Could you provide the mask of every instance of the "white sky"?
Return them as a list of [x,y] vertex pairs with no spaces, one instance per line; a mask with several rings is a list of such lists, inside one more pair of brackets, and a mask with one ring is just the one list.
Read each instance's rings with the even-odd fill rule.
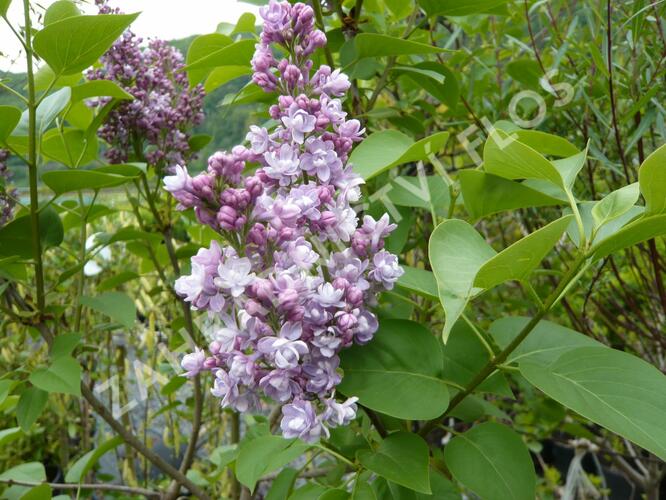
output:
[[[125,13],[142,12],[131,28],[136,34],[144,38],[155,37],[169,40],[183,38],[193,34],[202,34],[214,32],[219,22],[235,23],[240,15],[245,12],[252,12],[258,17],[258,7],[238,0],[188,0],[184,1],[174,0],[110,0],[111,6],[118,7]],[[0,70],[25,71],[20,52],[20,45],[4,21],[0,19],[0,51],[8,56],[0,56]],[[10,6],[8,17],[13,24],[22,24],[22,1],[14,0]],[[93,14],[97,12],[93,0],[88,0],[78,6],[84,13]],[[56,0],[39,0],[35,3],[46,8]]]

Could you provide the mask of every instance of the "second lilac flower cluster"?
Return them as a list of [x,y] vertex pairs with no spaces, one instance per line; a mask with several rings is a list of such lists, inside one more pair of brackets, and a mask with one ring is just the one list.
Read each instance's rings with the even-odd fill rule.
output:
[[[90,80],[112,80],[133,96],[133,100],[119,102],[109,114],[98,133],[109,145],[106,155],[111,163],[122,163],[131,158],[142,161],[141,155],[151,165],[168,169],[177,164],[182,164],[193,157],[189,142],[189,130],[203,121],[203,100],[205,93],[201,84],[190,89],[181,52],[163,40],[153,39],[144,47],[141,40],[128,29],[101,58],[102,66],[89,71],[86,77]],[[96,0],[101,14],[120,12],[109,7],[105,0]],[[108,97],[98,101],[92,100],[91,105],[106,104]]]
[[[356,416],[356,398],[338,401],[334,390],[341,380],[338,352],[354,343],[366,344],[378,328],[377,317],[369,310],[380,291],[390,289],[402,273],[397,257],[384,249],[384,240],[394,228],[386,214],[378,220],[366,215],[360,223],[352,204],[359,202],[361,180],[346,161],[353,145],[364,133],[358,120],[348,119],[339,99],[351,85],[345,75],[324,65],[311,75],[311,52],[325,43],[324,34],[314,29],[314,15],[309,5],[272,1],[260,10],[265,26],[253,60],[255,82],[271,91],[277,89],[281,94],[269,112],[278,125],[271,130],[253,125],[247,135],[248,147],[238,145],[229,153],[217,153],[209,159],[208,170],[192,178],[184,167],[177,167],[174,175],[164,178],[165,186],[178,201],[181,208],[194,208],[199,221],[215,229],[225,241],[225,247],[214,241],[192,258],[191,274],[177,279],[176,291],[196,308],[209,312],[211,341],[207,353],[199,349],[184,358],[182,364],[190,377],[208,369],[214,376],[213,394],[221,399],[221,405],[241,412],[259,408],[263,396],[282,404],[282,436],[312,441],[328,433],[328,428],[346,424]],[[270,44],[275,44],[288,55],[276,62]],[[254,174],[243,175],[245,167],[257,165]]]

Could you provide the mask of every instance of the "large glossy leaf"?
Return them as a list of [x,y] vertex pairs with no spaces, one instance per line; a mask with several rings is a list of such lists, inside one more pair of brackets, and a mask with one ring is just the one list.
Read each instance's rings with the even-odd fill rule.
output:
[[397,285],[401,288],[419,294],[431,299],[438,300],[438,291],[437,282],[433,273],[430,271],[407,266],[402,266],[404,273],[398,280]]
[[428,159],[432,155],[437,154],[444,146],[449,136],[448,132],[440,132],[416,142],[404,134],[396,130],[385,130],[372,134],[359,145],[352,153],[350,160],[356,172],[367,180],[396,165]]
[[361,59],[368,57],[394,56],[420,54],[429,54],[442,52],[446,52],[447,49],[440,48],[429,44],[398,38],[383,34],[371,33],[362,33],[357,35],[354,39],[356,58]]
[[655,237],[666,235],[666,214],[661,214],[648,217],[641,217],[625,226],[593,247],[592,253],[595,259],[601,259],[621,249],[626,248]]
[[416,434],[404,432],[397,432],[385,438],[376,451],[363,450],[358,453],[359,460],[364,467],[391,481],[416,491],[431,494],[429,475],[428,458],[428,445]]
[[564,202],[559,199],[532,188],[524,184],[478,170],[461,170],[458,175],[465,207],[471,217],[475,220],[485,216],[504,211],[522,208],[547,206],[563,204]]
[[646,201],[646,215],[660,214],[666,212],[666,145],[663,145],[645,159],[639,170],[639,178],[640,190]]
[[117,186],[130,181],[131,179],[125,176],[92,170],[55,170],[46,172],[42,176],[42,181],[58,195],[65,193],[88,189],[95,190]]
[[592,421],[630,440],[666,460],[666,376],[650,364],[630,354],[605,347],[581,347],[564,352],[560,357],[548,364],[538,363],[528,358],[519,363],[521,374],[530,382],[550,397]]
[[101,313],[123,325],[127,328],[131,328],[134,324],[136,317],[136,307],[133,301],[125,293],[112,291],[106,292],[96,296],[82,296],[80,300],[81,304]]
[[100,458],[106,453],[123,443],[123,439],[119,436],[116,436],[103,443],[97,448],[88,452],[81,457],[68,468],[65,478],[65,481],[69,483],[77,483],[82,481],[87,473],[91,470]]
[[560,173],[553,163],[530,147],[520,142],[506,133],[496,129],[490,135],[484,146],[484,162],[483,167],[486,172],[509,179],[539,179],[546,180],[558,186],[564,186]]
[[0,108],[0,142],[4,142],[7,137],[12,133],[21,118],[21,110],[12,106],[1,105]]
[[444,222],[437,226],[430,238],[429,245],[429,255],[431,267],[437,281],[439,296],[446,315],[443,336],[446,341],[451,328],[463,311],[470,298],[480,290],[473,287],[476,274],[483,264],[493,257],[496,253],[478,232],[469,224],[460,220],[452,219]]
[[445,411],[449,401],[447,385],[439,378],[443,367],[443,361],[440,343],[434,335],[421,325],[407,320],[384,320],[371,342],[364,346],[354,346],[341,354],[341,366],[344,372],[343,382],[338,386],[339,391],[348,396],[357,396],[361,404],[373,410],[398,418],[420,420],[426,420],[438,417]]
[[536,496],[536,477],[533,464],[527,448],[518,434],[507,427],[496,423],[489,422],[475,426],[464,434],[457,436],[447,444],[444,450],[444,458],[447,466],[454,478],[485,500],[533,500]]
[[542,155],[547,155],[564,158],[576,155],[580,151],[570,142],[562,137],[536,130],[513,128],[509,130],[502,128],[498,122],[495,126],[515,136],[518,141],[530,147]]
[[592,209],[591,213],[593,218],[595,227],[600,227],[609,222],[623,215],[631,209],[637,201],[640,195],[638,182],[623,187],[610,193],[601,200],[596,203]]
[[81,370],[80,364],[73,358],[69,356],[62,356],[55,359],[47,368],[39,368],[33,371],[29,378],[30,382],[35,386],[47,392],[70,394],[76,396],[80,396]]
[[16,413],[17,422],[23,431],[27,432],[41,414],[48,400],[48,393],[36,387],[28,387],[21,395],[17,404]]
[[241,483],[253,490],[260,477],[285,465],[299,457],[310,447],[307,443],[297,440],[287,440],[279,436],[269,435],[255,438],[242,444],[236,462],[236,476]]
[[488,289],[510,280],[525,280],[553,248],[568,226],[573,216],[569,215],[552,222],[518,241],[486,261],[478,271],[474,280],[474,286]]
[[[603,346],[600,343],[589,337],[578,332],[549,321],[541,320],[523,342],[508,356],[507,363],[511,363],[526,360],[542,364],[547,364],[554,361],[566,351],[585,346]],[[502,318],[492,323],[489,332],[502,349],[506,348],[529,322],[531,318],[516,316]]]
[[138,14],[120,15],[78,16],[63,19],[47,26],[36,34],[33,41],[34,48],[37,53],[53,70],[58,75],[71,74],[81,71],[94,64],[98,59],[137,17]]

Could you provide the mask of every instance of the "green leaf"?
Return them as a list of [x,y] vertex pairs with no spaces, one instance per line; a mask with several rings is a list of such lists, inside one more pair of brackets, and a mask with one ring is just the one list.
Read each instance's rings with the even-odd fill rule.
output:
[[474,280],[474,286],[486,289],[492,288],[506,281],[513,280],[521,281],[526,279],[538,266],[545,256],[551,251],[566,229],[573,217],[571,214],[550,223],[513,244],[485,262],[478,271]]
[[0,474],[0,480],[10,480],[36,482],[42,482],[47,480],[44,466],[38,462],[31,462],[18,465],[7,470]]
[[336,488],[334,489],[329,489],[327,490],[317,497],[317,500],[349,500],[349,493],[343,489]]
[[402,266],[404,273],[397,281],[397,285],[401,288],[435,300],[439,299],[437,284],[434,274],[430,271],[407,266]]
[[69,356],[62,356],[55,359],[48,368],[39,368],[33,371],[29,378],[30,382],[35,386],[43,390],[48,392],[69,394],[80,397],[81,367],[77,360]]
[[75,73],[83,70],[94,64],[99,58],[137,17],[139,13],[126,15],[109,15],[77,16],[63,19],[47,26],[34,36],[33,45],[35,52],[52,68],[56,75],[63,75]]
[[454,72],[442,64],[434,62],[422,62],[413,66],[405,67],[397,67],[396,71],[402,72],[436,99],[445,104],[450,108],[456,108],[460,95],[459,83]]
[[133,100],[134,98],[131,94],[127,92],[116,83],[109,80],[92,80],[72,87],[72,92],[71,99],[73,103],[89,98],[102,96],[115,98],[119,100]]
[[429,256],[432,269],[438,284],[439,297],[446,315],[443,336],[445,342],[451,329],[464,310],[470,298],[481,290],[473,288],[474,281],[477,273],[484,263],[493,257],[496,253],[478,232],[469,224],[460,220],[452,219],[439,224],[431,235],[429,243]]
[[623,215],[634,206],[640,196],[639,183],[633,183],[617,190],[613,191],[595,204],[591,212],[594,220],[595,228],[599,228],[608,222],[617,218]]
[[520,373],[531,383],[552,398],[586,418],[630,440],[666,461],[666,397],[666,376],[653,366],[630,354],[605,347],[579,347],[567,351],[554,361],[547,364],[538,363],[530,359],[519,362]]
[[464,3],[457,0],[418,0],[419,5],[423,8],[429,17],[434,15],[453,16],[464,16],[478,14],[493,14],[497,13],[497,8],[506,4],[508,0],[466,0]]
[[[228,36],[217,33],[212,33],[198,36],[193,40],[188,49],[186,60],[186,64],[191,64],[219,50],[232,44],[233,40]],[[209,72],[211,68],[199,68],[201,69],[188,70],[188,79],[191,86],[195,85],[205,78]]]
[[666,212],[666,145],[663,145],[650,155],[645,160],[639,169],[639,178],[640,190],[646,201],[646,215],[651,215],[660,214]]
[[299,440],[287,440],[279,436],[268,435],[253,439],[242,444],[236,462],[236,476],[242,484],[253,490],[260,477],[277,469],[296,459],[311,446]]
[[54,129],[47,131],[43,138],[41,151],[44,157],[51,159],[73,168],[88,164],[97,157],[98,142],[96,137],[89,138],[85,132],[78,129],[68,128],[63,131],[62,136],[59,129]]
[[237,34],[244,33],[255,33],[256,29],[255,26],[256,22],[256,18],[253,13],[246,12],[241,15],[236,23],[235,27],[231,34],[232,36]]
[[394,56],[420,54],[428,54],[446,52],[449,50],[423,43],[394,37],[388,35],[372,33],[362,33],[357,35],[354,39],[356,59],[362,59],[368,57],[373,57]]
[[428,462],[429,458],[428,446],[422,438],[415,434],[400,431],[390,435],[383,440],[376,451],[362,450],[358,452],[358,459],[364,467],[389,480],[413,490],[427,494],[431,493]]
[[[466,386],[483,367],[489,361],[490,355],[477,336],[472,327],[466,320],[461,319],[456,322],[443,349],[444,363],[443,378],[460,386]],[[480,392],[492,393],[511,398],[513,395],[506,380],[502,374],[498,372],[486,379],[479,387]]]
[[11,4],[11,0],[0,0],[0,16],[5,17],[7,14],[8,9],[10,4]]
[[108,452],[114,449],[124,442],[120,436],[116,436],[102,443],[97,449],[88,452],[81,457],[72,465],[68,469],[64,480],[68,483],[76,483],[81,482],[102,456]]
[[31,488],[27,493],[23,494],[20,498],[22,500],[50,500],[52,497],[52,490],[50,484],[41,484]]
[[348,397],[357,396],[361,404],[371,409],[397,418],[419,420],[428,420],[440,416],[448,405],[449,396],[447,386],[439,377],[443,368],[443,361],[440,343],[434,335],[424,327],[414,322],[404,320],[393,319],[382,321],[372,341],[364,346],[353,346],[341,354],[341,366],[344,372],[344,377],[337,389]]
[[567,190],[571,189],[580,171],[583,167],[587,158],[587,146],[586,149],[572,156],[566,158],[555,160],[552,163],[560,173],[562,180],[562,186]]
[[146,163],[128,163],[126,164],[113,164],[101,166],[94,169],[95,172],[99,172],[127,177],[133,179],[137,178],[146,173]]
[[112,291],[103,293],[94,297],[88,296],[82,296],[80,300],[81,304],[105,315],[121,324],[127,328],[133,328],[136,317],[136,307],[133,301],[125,293]]
[[539,82],[543,73],[537,61],[529,58],[521,58],[519,59],[515,59],[507,64],[506,69],[509,75],[516,81],[528,88],[539,90]]
[[24,435],[21,427],[13,427],[11,428],[4,429],[0,431],[0,447],[4,447],[6,445]]
[[16,407],[16,417],[19,425],[23,431],[28,432],[37,419],[41,414],[48,400],[48,393],[36,387],[28,387],[21,395]]
[[55,359],[62,356],[69,356],[77,346],[81,343],[82,337],[79,333],[65,333],[56,336],[50,353],[51,358]]
[[626,248],[655,237],[661,236],[666,234],[666,214],[642,217],[628,224],[621,229],[594,246],[591,253],[595,259],[601,259],[621,249]]
[[362,177],[367,180],[396,165],[428,159],[432,155],[436,155],[444,146],[448,139],[448,132],[440,132],[416,142],[404,134],[396,130],[385,130],[372,134],[355,148],[350,157],[350,161],[354,166],[354,170]]
[[209,94],[221,86],[232,80],[252,73],[252,69],[247,66],[220,66],[222,67],[215,68],[207,77],[204,84],[204,89],[208,95]]
[[355,481],[353,489],[351,495],[351,500],[378,500],[376,495],[371,486],[366,480],[361,480],[360,478]]
[[43,64],[36,72],[34,77],[35,81],[35,89],[37,92],[41,92],[51,88],[56,89],[64,87],[72,87],[78,84],[83,75],[79,72],[69,75],[57,77],[51,68],[47,64]]
[[428,210],[432,207],[439,213],[445,215],[447,211],[450,201],[450,194],[448,186],[445,180],[441,177],[437,175],[425,176],[427,175],[420,175],[416,176],[400,176],[395,178],[391,183],[391,189],[385,194],[393,204],[399,206],[421,208]]
[[21,118],[21,109],[11,106],[2,105],[0,108],[0,142],[4,142],[16,127]]
[[213,51],[202,57],[192,60],[186,67],[188,73],[195,69],[208,68],[212,68],[220,66],[249,66],[254,50],[255,40],[241,40]]
[[[27,259],[33,258],[32,237],[30,215],[28,214],[16,218],[11,222],[0,228],[0,255],[9,256],[18,256]],[[52,207],[47,207],[39,212],[40,239],[42,244],[42,251],[60,245],[64,237],[64,231],[62,223],[59,216]]]
[[265,500],[283,500],[289,497],[290,492],[293,488],[295,480],[298,476],[299,471],[292,468],[284,468],[272,482],[269,490],[266,495]]
[[65,193],[88,189],[95,190],[117,186],[127,182],[131,179],[124,176],[91,170],[69,170],[55,170],[45,172],[42,176],[42,181],[59,196]]
[[[42,135],[51,123],[67,106],[70,101],[71,91],[71,87],[64,87],[45,97],[39,105],[36,111],[36,131],[37,135]],[[24,111],[18,124],[12,133],[13,136],[27,136],[29,131],[29,126],[28,122],[29,118],[28,111]]]
[[[506,362],[511,363],[527,360],[544,365],[554,361],[565,352],[578,347],[589,346],[602,346],[602,344],[587,336],[573,330],[549,321],[541,320],[528,336],[509,356]],[[502,349],[506,348],[529,322],[530,318],[517,316],[501,318],[492,323],[489,332]]]
[[500,122],[496,122],[495,126],[500,129],[515,136],[518,141],[530,147],[542,155],[547,155],[559,157],[569,157],[578,154],[579,150],[569,141],[559,136],[535,130],[515,128],[514,124],[506,121],[514,128],[510,130],[503,128]]
[[444,458],[447,466],[454,478],[485,500],[533,500],[536,496],[536,477],[533,464],[527,448],[518,434],[507,427],[493,422],[488,422],[475,426],[465,433],[457,436],[447,444],[444,450]]
[[132,271],[121,271],[121,272],[100,282],[97,286],[97,291],[100,292],[110,290],[119,286],[122,284],[140,277],[140,275]]
[[549,181],[558,186],[564,187],[562,177],[554,164],[530,147],[520,142],[506,133],[496,129],[490,135],[484,146],[484,162],[483,167],[486,172],[509,179],[541,179]]
[[478,170],[462,170],[458,174],[465,207],[472,219],[476,220],[485,216],[505,211],[521,208],[549,206],[563,204],[563,201],[521,183],[510,180]]
[[74,2],[70,0],[59,0],[50,5],[44,15],[43,25],[47,26],[63,19],[70,17],[81,15],[80,11]]
[[195,152],[199,151],[205,147],[212,140],[212,136],[204,134],[198,134],[190,137],[188,143],[190,150]]

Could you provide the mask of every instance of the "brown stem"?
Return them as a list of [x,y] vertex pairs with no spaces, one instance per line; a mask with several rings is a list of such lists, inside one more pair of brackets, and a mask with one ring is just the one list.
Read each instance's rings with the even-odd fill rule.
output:
[[38,482],[18,480],[8,479],[0,479],[0,483],[4,483],[12,487],[12,485],[33,487],[45,484],[49,485],[52,489],[59,490],[77,490],[81,489],[85,490],[112,491],[125,493],[142,495],[149,498],[161,498],[160,492],[142,488],[111,484],[65,483],[58,483]]
[[145,457],[158,468],[174,480],[189,489],[191,493],[201,499],[210,500],[210,498],[205,491],[195,484],[182,473],[163,459],[152,450],[145,446],[144,443],[128,430],[117,420],[113,416],[110,410],[97,398],[86,384],[81,382],[81,391],[83,396],[91,406],[100,416],[116,433],[122,437],[125,442],[139,453]]
[[612,0],[607,0],[607,41],[608,59],[607,63],[608,75],[609,93],[611,108],[613,126],[615,139],[618,151],[623,168],[626,182],[631,183],[630,176],[618,124],[614,90],[613,75],[612,52]]

